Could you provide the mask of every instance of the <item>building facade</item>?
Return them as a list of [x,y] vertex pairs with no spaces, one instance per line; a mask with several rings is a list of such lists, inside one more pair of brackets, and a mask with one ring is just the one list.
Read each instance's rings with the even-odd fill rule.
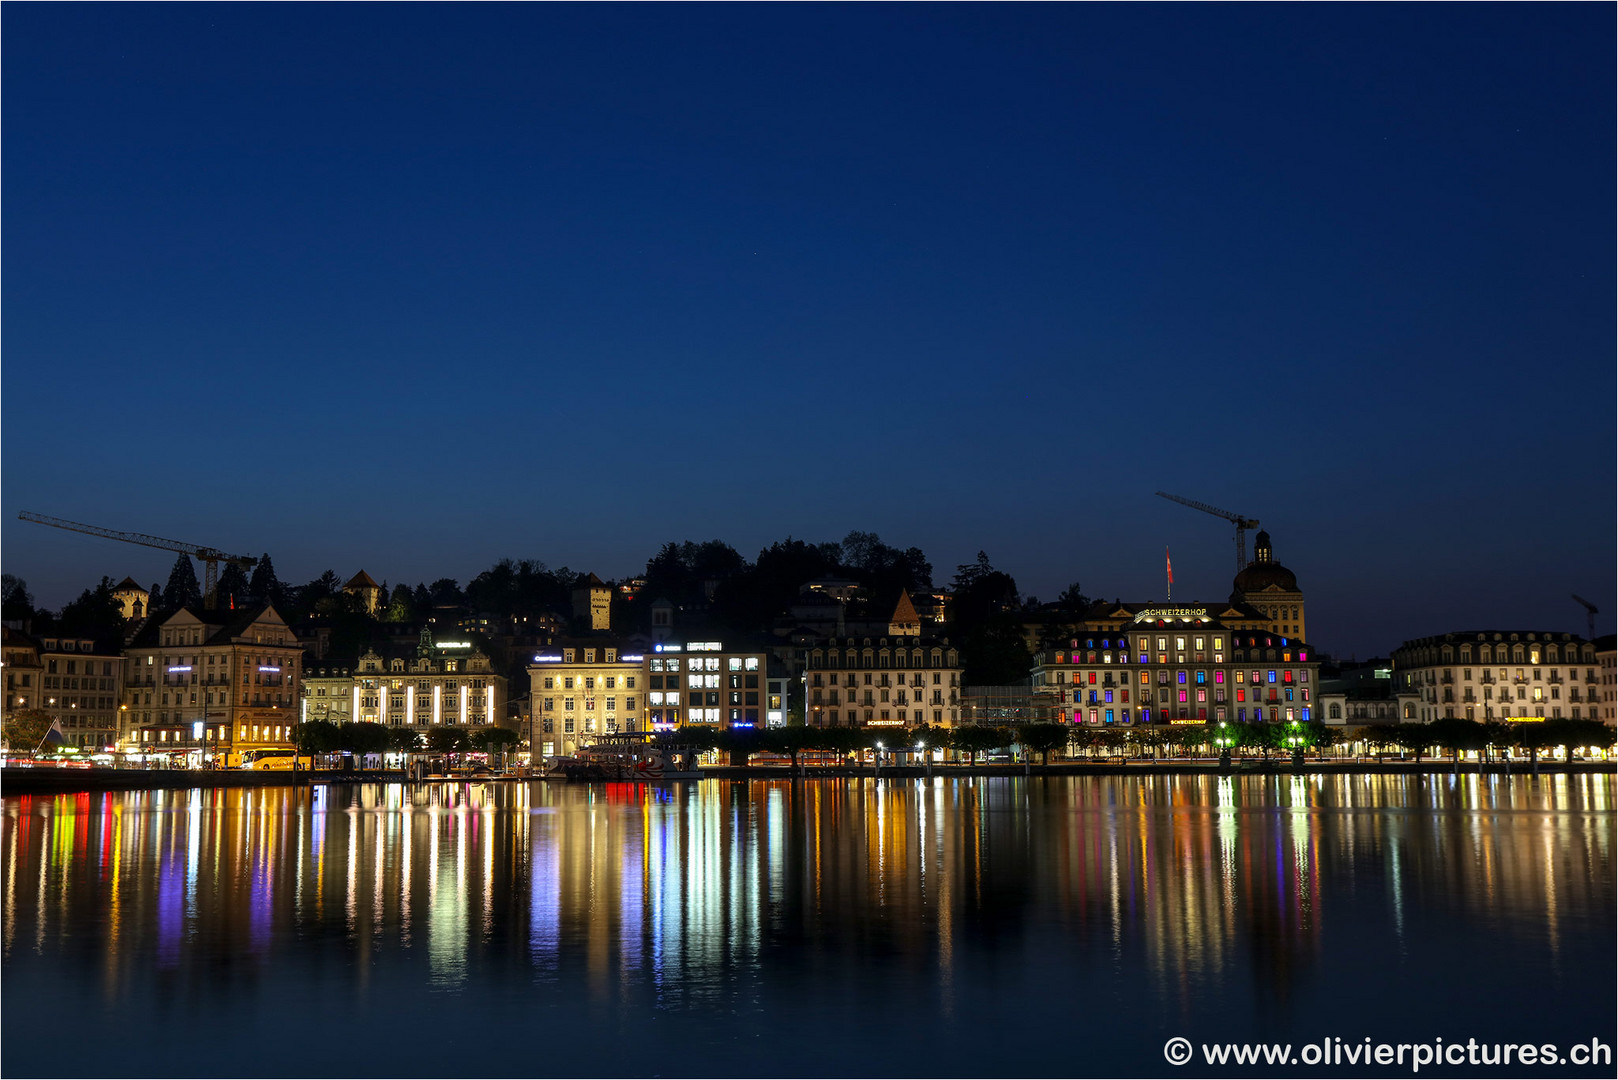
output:
[[1141,605],[1120,628],[1069,639],[1068,647],[1036,653],[1031,684],[1058,693],[1068,723],[1123,724],[1238,722],[1306,722],[1319,718],[1315,694],[1319,681],[1319,665],[1307,644],[1265,630],[1224,625],[1208,606],[1178,607]]
[[165,752],[222,752],[291,746],[292,729],[298,718],[302,650],[294,634],[271,605],[241,610],[183,609],[160,623],[148,622],[124,651],[123,709],[123,743],[128,750]]
[[609,639],[565,639],[535,655],[529,669],[531,690],[529,746],[534,758],[571,755],[603,734],[647,731],[644,695],[646,658],[642,651]]
[[1456,632],[1407,641],[1392,654],[1397,690],[1417,695],[1417,723],[1444,718],[1529,722],[1560,718],[1600,719],[1601,692],[1595,644],[1570,633],[1492,630]]
[[348,715],[356,722],[382,724],[395,728],[411,728],[422,734],[441,726],[475,728],[498,723],[505,715],[507,689],[505,677],[497,672],[489,657],[467,640],[434,640],[430,628],[424,628],[413,650],[387,646],[374,647],[358,657],[349,687]]
[[1271,539],[1267,531],[1259,531],[1255,538],[1254,560],[1234,577],[1230,600],[1234,604],[1244,604],[1261,613],[1267,621],[1264,627],[1271,635],[1297,640],[1307,640],[1304,596],[1292,571],[1274,560]]
[[1598,694],[1599,718],[1610,726],[1618,726],[1618,636],[1606,635],[1593,641],[1599,673]]
[[352,706],[356,667],[355,662],[318,659],[306,662],[301,683],[300,722],[321,721],[339,724],[353,722]]
[[3,642],[0,646],[0,653],[3,657],[6,695],[0,715],[9,718],[13,713],[40,707],[40,694],[44,671],[39,642],[23,632],[9,627],[3,627]]
[[71,637],[46,636],[39,639],[42,666],[39,707],[43,708],[60,724],[68,745],[86,751],[102,751],[114,749],[120,735],[123,659],[122,654],[96,651],[94,640]]
[[898,634],[892,636],[833,638],[805,649],[803,668],[806,691],[806,722],[815,727],[910,727],[926,725],[954,727],[961,723],[961,668],[958,651],[945,640]]

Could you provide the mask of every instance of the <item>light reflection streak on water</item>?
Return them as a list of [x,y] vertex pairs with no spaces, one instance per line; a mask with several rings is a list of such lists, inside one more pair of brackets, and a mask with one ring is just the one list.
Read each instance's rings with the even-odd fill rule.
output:
[[[849,920],[882,913],[874,933],[901,957],[920,951],[940,1008],[954,1009],[961,944],[1025,890],[1057,905],[1056,921],[1109,948],[1116,963],[1151,971],[1183,1009],[1193,1006],[1203,981],[1241,960],[1251,937],[1280,942],[1282,975],[1299,979],[1328,922],[1345,921],[1357,871],[1387,891],[1363,890],[1387,937],[1402,942],[1437,908],[1487,929],[1509,918],[1531,919],[1542,951],[1570,971],[1583,915],[1611,895],[1611,778],[1476,779],[1439,776],[1420,784],[1397,778],[1185,778],[1171,783],[1090,777],[1070,784],[959,782],[707,785],[664,793],[629,786],[610,797],[580,789],[377,789],[364,803],[269,789],[232,793],[161,793],[5,802],[5,955],[19,938],[49,956],[71,935],[104,934],[96,962],[110,984],[116,970],[187,968],[223,937],[232,957],[256,965],[299,946],[285,928],[321,922],[318,851],[335,842],[332,887],[346,890],[330,918],[379,955],[409,953],[412,879],[424,874],[427,949],[417,951],[433,989],[465,991],[507,916],[517,920],[535,978],[554,978],[576,966],[624,1001],[637,980],[652,982],[670,1003],[712,997],[725,980],[759,968],[778,936],[814,926],[816,948],[843,949]],[[93,928],[72,922],[73,910],[98,912]],[[416,869],[411,853],[425,841],[428,858]]]

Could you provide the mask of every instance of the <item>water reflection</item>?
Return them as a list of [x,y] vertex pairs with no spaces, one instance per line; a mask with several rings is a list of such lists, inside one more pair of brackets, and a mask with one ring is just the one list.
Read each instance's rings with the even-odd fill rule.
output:
[[278,984],[292,966],[330,991],[363,1001],[389,994],[480,995],[551,986],[592,1008],[633,1005],[747,1012],[775,1000],[812,1012],[838,1000],[885,1003],[912,1019],[973,1015],[1013,965],[1019,985],[1060,995],[1130,995],[1170,1018],[1200,1016],[1214,999],[1254,1015],[1285,1015],[1301,992],[1313,1006],[1332,997],[1322,958],[1375,947],[1398,959],[1469,934],[1541,958],[1558,980],[1600,948],[1612,954],[1613,779],[1598,776],[1519,778],[1436,776],[1122,778],[708,783],[676,787],[483,784],[165,791],[5,799],[3,949],[9,979],[38,959],[95,970],[100,1003],[126,1009],[154,991],[225,1008],[242,985]]

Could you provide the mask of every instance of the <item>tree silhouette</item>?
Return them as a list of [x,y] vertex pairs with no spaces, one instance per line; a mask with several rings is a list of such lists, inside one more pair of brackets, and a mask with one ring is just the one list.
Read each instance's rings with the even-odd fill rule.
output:
[[190,556],[182,552],[178,556],[169,576],[167,584],[163,591],[163,596],[168,607],[175,610],[199,603],[202,599],[200,587]]
[[248,592],[259,601],[273,605],[279,610],[283,609],[286,603],[285,590],[278,578],[269,554],[264,552],[255,566],[248,584]]

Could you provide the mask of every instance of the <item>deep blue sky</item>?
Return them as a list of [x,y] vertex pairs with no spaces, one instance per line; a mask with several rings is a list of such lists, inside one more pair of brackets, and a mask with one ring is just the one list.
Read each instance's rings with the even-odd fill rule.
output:
[[273,557],[285,580],[364,569],[389,582],[472,576],[504,555],[627,576],[666,540],[723,538],[750,557],[772,539],[834,539],[857,527],[928,552],[940,582],[982,548],[1027,591],[1049,599],[1072,579],[1103,597],[1160,597],[1165,544],[1174,550],[1177,598],[1223,598],[1234,564],[1227,524],[1153,497],[1162,488],[1260,518],[1306,590],[1315,645],[1364,656],[1420,634],[1481,625],[1584,630],[1570,591],[1614,607],[1614,11],[1609,5],[849,6],[6,5],[3,15],[3,565],[54,607],[103,575],[165,579],[172,555],[16,522],[20,508]]

